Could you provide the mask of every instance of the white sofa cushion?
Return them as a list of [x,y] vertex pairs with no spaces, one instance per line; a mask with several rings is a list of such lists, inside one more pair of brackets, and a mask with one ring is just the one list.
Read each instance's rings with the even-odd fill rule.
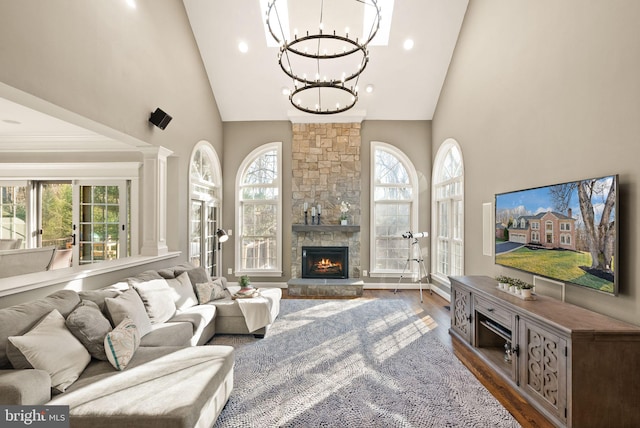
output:
[[[31,367],[15,367],[19,368],[34,368],[48,372],[51,378],[52,387],[62,392],[76,380],[91,360],[90,354],[65,326],[65,320],[58,310],[53,310],[40,321],[33,329],[21,336],[12,336],[7,339],[18,349]],[[13,358],[12,364],[16,361],[15,365],[22,366]]]
[[195,294],[193,286],[187,272],[185,272],[175,278],[167,279],[167,282],[171,288],[174,303],[177,311],[181,311],[196,305],[198,304],[198,300]]
[[115,326],[119,325],[125,318],[130,318],[136,325],[141,336],[145,335],[151,331],[151,324],[143,303],[138,293],[134,289],[130,289],[115,298],[105,298],[105,303],[113,324]]
[[165,279],[153,279],[148,281],[132,283],[132,285],[139,295],[143,303],[151,324],[161,324],[173,317],[176,311],[176,306],[174,302],[173,291]]

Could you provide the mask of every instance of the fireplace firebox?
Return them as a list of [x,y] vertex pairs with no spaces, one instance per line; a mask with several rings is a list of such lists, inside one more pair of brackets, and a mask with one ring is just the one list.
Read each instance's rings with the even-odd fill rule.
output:
[[348,266],[348,247],[322,246],[302,246],[302,278],[315,278],[344,279],[348,278],[349,267]]

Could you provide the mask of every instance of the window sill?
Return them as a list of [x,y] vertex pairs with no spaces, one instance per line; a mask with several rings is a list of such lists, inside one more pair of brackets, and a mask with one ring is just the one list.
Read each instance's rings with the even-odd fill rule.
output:
[[181,252],[177,251],[158,256],[138,256],[69,268],[35,273],[4,278],[0,279],[0,297],[23,292],[65,282],[69,282],[117,271],[124,269],[143,265],[158,261],[174,258],[179,256]]
[[246,271],[236,270],[234,274],[235,277],[238,278],[244,275],[251,277],[257,277],[255,278],[264,277],[282,277],[283,275],[282,271]]
[[[370,272],[369,273],[369,277],[376,278],[399,278],[403,276],[403,272],[392,272],[376,271],[372,271]],[[408,271],[404,273],[405,278],[414,278],[412,277],[419,275],[417,274],[419,273],[415,272]]]

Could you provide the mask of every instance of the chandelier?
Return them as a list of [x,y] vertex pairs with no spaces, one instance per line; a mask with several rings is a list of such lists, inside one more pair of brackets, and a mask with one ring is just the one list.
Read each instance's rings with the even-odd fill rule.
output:
[[[298,110],[313,114],[335,114],[350,110],[358,101],[358,79],[368,64],[369,58],[368,45],[375,36],[380,26],[380,10],[376,0],[289,0],[290,5],[289,9],[281,5],[284,1],[273,0],[267,5],[266,22],[269,31],[279,46],[278,63],[284,73],[292,79],[292,88],[287,89],[291,104]],[[357,22],[346,25],[347,20],[360,18],[364,22],[361,37],[354,36],[355,31],[350,31]],[[294,20],[305,16],[308,18],[289,24],[289,19]],[[293,3],[305,12],[297,14]],[[289,33],[289,28],[294,28],[292,37]],[[297,28],[303,28],[304,32],[299,34]],[[298,23],[303,27],[294,27]],[[370,19],[363,19],[366,14]],[[314,18],[308,19],[310,13]]]

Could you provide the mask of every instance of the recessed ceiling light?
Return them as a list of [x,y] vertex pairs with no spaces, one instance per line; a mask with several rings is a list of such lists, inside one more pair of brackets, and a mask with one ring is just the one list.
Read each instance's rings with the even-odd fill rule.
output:
[[372,84],[368,84],[365,89],[367,93],[372,93],[374,90],[374,86]]
[[248,48],[249,48],[247,43],[243,41],[242,41],[238,44],[238,48],[241,53],[244,53],[248,52]]
[[406,39],[403,44],[403,46],[405,50],[411,50],[414,46],[414,41],[411,39]]
[[135,0],[126,0],[127,5],[131,8],[134,9],[136,9],[136,4]]
[[285,87],[283,87],[281,91],[283,95],[288,96],[292,93],[291,92],[289,88]]

